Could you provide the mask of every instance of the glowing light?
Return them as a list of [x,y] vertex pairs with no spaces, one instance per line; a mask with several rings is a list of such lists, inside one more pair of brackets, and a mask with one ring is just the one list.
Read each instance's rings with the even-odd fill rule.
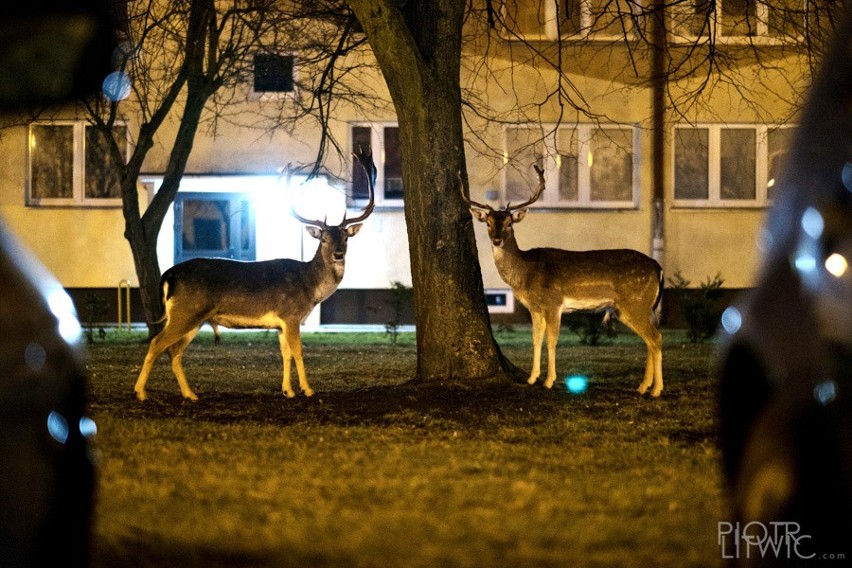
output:
[[835,381],[831,380],[827,380],[817,385],[814,389],[814,397],[821,405],[827,405],[836,399],[837,393],[837,385]]
[[47,426],[48,432],[52,438],[61,444],[65,444],[67,442],[69,434],[69,428],[67,420],[59,413],[55,411],[51,411],[47,418]]
[[131,81],[127,74],[120,71],[116,71],[107,75],[102,84],[102,90],[105,97],[109,100],[115,102],[123,100],[129,96],[131,88]]
[[845,273],[848,267],[848,263],[845,257],[838,253],[834,253],[827,257],[824,264],[827,271],[834,276],[838,278],[842,277]]
[[566,389],[573,394],[582,394],[587,390],[589,381],[587,377],[583,375],[569,375],[565,380]]
[[739,310],[733,306],[729,306],[723,313],[721,317],[721,324],[726,333],[733,335],[742,327],[742,316]]
[[824,221],[822,216],[814,207],[808,207],[802,215],[801,226],[805,233],[814,239],[820,238],[823,232],[824,226]]
[[846,162],[842,169],[841,176],[841,180],[844,186],[848,191],[852,192],[852,163]]
[[816,258],[810,254],[804,253],[797,256],[794,261],[794,264],[797,270],[803,273],[807,273],[812,272],[816,269],[817,263]]
[[75,308],[71,299],[63,289],[58,288],[47,291],[47,300],[49,308],[58,321],[58,330],[60,335],[67,343],[72,344],[78,342],[82,335],[82,328],[76,316]]
[[767,184],[767,188],[771,188],[774,187],[775,183],[775,179],[773,178],[772,178],[768,180]]
[[97,433],[97,426],[94,420],[88,417],[84,416],[80,418],[78,426],[81,434],[85,438],[90,438],[94,437]]
[[587,157],[588,165],[591,168],[593,165],[593,154],[590,150]]

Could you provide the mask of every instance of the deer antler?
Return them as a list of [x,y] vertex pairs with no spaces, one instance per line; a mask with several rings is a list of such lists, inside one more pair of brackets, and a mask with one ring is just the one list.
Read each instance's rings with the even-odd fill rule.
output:
[[350,219],[346,219],[345,215],[340,227],[343,227],[363,221],[372,213],[375,205],[375,184],[377,172],[375,165],[373,161],[371,148],[364,148],[359,146],[359,149],[353,155],[363,167],[368,179],[369,201],[366,207],[362,210],[362,214],[357,217]]
[[539,185],[530,199],[518,205],[513,206],[509,204],[505,207],[505,211],[512,211],[525,208],[532,204],[540,198],[545,188],[545,179],[543,173],[543,169],[534,163],[533,166],[539,178]]
[[475,207],[484,210],[489,211],[493,211],[493,208],[491,206],[478,203],[471,200],[465,195],[464,190],[464,186],[462,178],[461,171],[457,172],[458,180],[458,187],[460,195],[465,204],[469,207]]

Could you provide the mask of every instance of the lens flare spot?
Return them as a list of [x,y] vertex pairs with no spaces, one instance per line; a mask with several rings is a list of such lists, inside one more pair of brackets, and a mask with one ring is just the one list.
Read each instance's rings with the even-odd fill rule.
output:
[[722,312],[721,320],[721,324],[726,333],[733,335],[742,327],[742,316],[740,311],[734,306],[730,306]]
[[127,74],[120,71],[116,71],[107,75],[102,84],[102,90],[105,97],[109,100],[115,102],[121,101],[129,96],[131,89],[131,81]]
[[834,276],[838,278],[842,277],[845,273],[848,267],[848,262],[844,256],[838,253],[834,253],[827,257],[824,264],[827,271]]
[[823,405],[827,405],[836,399],[837,395],[837,385],[835,381],[831,380],[827,380],[817,385],[814,389],[814,397],[816,401]]
[[69,435],[69,426],[67,420],[59,413],[55,411],[51,411],[47,418],[47,426],[48,432],[52,438],[60,444],[64,444],[67,442]]
[[88,417],[84,416],[80,418],[78,426],[81,434],[84,438],[90,438],[94,437],[97,433],[97,425],[94,420]]
[[568,375],[565,380],[566,389],[573,394],[582,394],[587,390],[589,381],[588,377],[581,375]]
[[814,239],[819,239],[823,233],[824,225],[824,220],[821,214],[814,207],[810,207],[805,210],[801,219],[801,226],[805,233]]

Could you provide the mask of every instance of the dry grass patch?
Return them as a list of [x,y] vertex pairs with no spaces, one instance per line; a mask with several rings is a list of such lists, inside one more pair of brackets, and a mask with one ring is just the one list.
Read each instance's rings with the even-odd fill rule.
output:
[[[381,335],[304,335],[308,373],[317,396],[285,400],[280,392],[280,363],[274,334],[227,334],[219,347],[206,335],[190,347],[183,362],[199,403],[183,403],[165,357],[154,368],[146,404],[134,401],[132,387],[147,346],[141,336],[95,345],[90,352],[91,410],[99,426],[100,482],[96,524],[95,566],[692,566],[720,566],[715,524],[724,517],[716,441],[715,392],[710,372],[711,346],[681,345],[682,335],[669,333],[665,349],[666,390],[658,401],[635,395],[644,365],[644,345],[626,336],[602,347],[583,347],[567,334],[560,342],[559,364],[561,373],[586,373],[591,387],[581,395],[496,381],[407,386],[415,365],[413,339],[405,336],[395,348]],[[519,366],[530,365],[529,331],[498,334],[504,349]]]

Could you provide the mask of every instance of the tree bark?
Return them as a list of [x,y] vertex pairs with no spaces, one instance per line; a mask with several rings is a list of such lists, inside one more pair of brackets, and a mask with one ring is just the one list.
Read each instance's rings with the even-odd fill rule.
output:
[[396,2],[385,0],[351,0],[350,5],[364,28],[388,86],[395,106],[400,132],[406,219],[413,286],[414,311],[417,328],[417,370],[415,380],[469,379],[489,377],[516,370],[503,356],[494,340],[484,295],[471,215],[461,200],[458,190],[458,174],[465,171],[460,82],[461,35],[465,3],[457,0],[410,1],[404,14]]

